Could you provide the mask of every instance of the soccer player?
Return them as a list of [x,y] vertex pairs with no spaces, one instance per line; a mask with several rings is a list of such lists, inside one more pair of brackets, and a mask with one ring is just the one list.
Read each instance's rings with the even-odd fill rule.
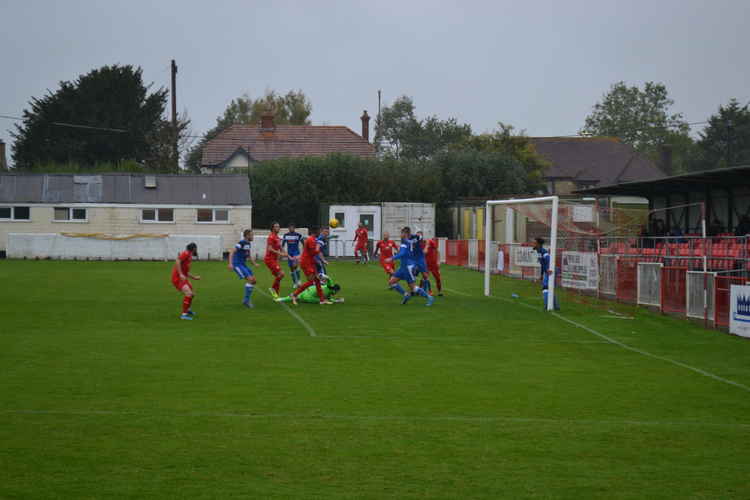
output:
[[[540,264],[541,278],[544,309],[546,312],[548,305],[548,296],[549,290],[548,291],[549,279],[553,272],[550,268],[551,256],[548,250],[543,247],[545,242],[543,238],[535,238],[533,248],[539,255],[538,260]],[[555,300],[554,308],[559,309],[557,300]]]
[[[399,268],[389,279],[389,287],[401,295],[402,295],[402,305],[407,303],[415,293],[426,298],[427,300],[426,306],[431,306],[435,299],[431,296],[423,289],[417,286],[414,274],[416,266],[415,262],[418,258],[414,247],[418,246],[418,240],[413,238],[409,227],[404,227],[401,232],[401,236],[402,242],[398,253],[392,257],[391,261],[397,259],[401,261]],[[406,292],[399,283],[400,279],[406,281],[411,290],[411,294]]]
[[398,251],[400,246],[390,239],[389,232],[384,232],[382,240],[378,241],[375,246],[375,250],[373,256],[374,257],[379,255],[379,261],[385,272],[389,277],[392,276],[395,271],[392,259],[394,250]]
[[440,270],[439,257],[438,242],[437,238],[433,238],[426,241],[425,254],[425,259],[428,271],[435,278],[438,294],[438,296],[443,296]]
[[425,242],[422,231],[417,231],[417,233],[411,236],[411,239],[416,241],[413,246],[415,255],[414,259],[415,265],[415,275],[420,272],[422,279],[419,286],[425,290],[425,291],[431,294],[431,284],[429,280],[429,275],[424,254]]
[[[341,289],[340,285],[334,283],[330,277],[327,277],[321,284],[324,296],[329,300],[335,303],[344,303],[344,298],[333,298]],[[319,298],[317,297],[316,290],[311,287],[300,294],[298,298],[298,302],[307,303],[315,303],[319,302]],[[291,296],[287,297],[283,297],[276,299],[276,302],[284,303],[291,302]]]
[[300,282],[299,259],[300,253],[300,245],[304,238],[300,233],[296,232],[296,227],[294,223],[290,223],[288,227],[288,232],[282,237],[282,248],[286,247],[286,251],[288,256],[288,263],[290,270],[290,274],[295,288],[299,286]]
[[286,255],[281,246],[281,241],[278,235],[280,231],[280,226],[278,222],[273,222],[271,226],[271,232],[268,237],[266,245],[266,252],[264,262],[275,279],[272,286],[269,291],[273,298],[278,298],[280,289],[280,283],[284,275],[279,264],[279,258]]
[[327,300],[323,294],[320,278],[317,272],[315,264],[315,257],[320,254],[320,247],[317,238],[320,230],[316,227],[311,227],[308,238],[304,241],[302,254],[300,260],[300,266],[308,280],[294,291],[290,296],[292,303],[297,306],[297,297],[308,288],[314,285],[318,296],[320,305],[329,305],[333,303]]
[[237,243],[230,253],[228,261],[229,270],[235,272],[239,278],[245,281],[243,305],[248,308],[254,308],[253,304],[251,300],[251,296],[256,283],[256,279],[252,271],[247,265],[246,260],[250,258],[252,265],[256,266],[258,265],[251,253],[251,249],[253,238],[253,231],[250,229],[243,231],[243,239]]
[[356,231],[355,232],[355,246],[354,253],[356,258],[359,253],[359,260],[354,262],[357,263],[365,264],[369,261],[368,252],[368,231],[364,224],[360,222]]
[[194,296],[193,289],[189,279],[200,280],[200,276],[190,274],[190,270],[192,258],[197,255],[197,247],[196,243],[191,243],[187,245],[186,250],[181,252],[178,256],[173,267],[171,280],[176,289],[183,294],[181,320],[192,320],[194,316],[191,306]]
[[317,240],[320,252],[318,254],[315,258],[316,268],[317,271],[322,280],[327,276],[327,269],[326,267],[328,263],[325,256],[330,235],[330,231],[328,227],[322,227]]

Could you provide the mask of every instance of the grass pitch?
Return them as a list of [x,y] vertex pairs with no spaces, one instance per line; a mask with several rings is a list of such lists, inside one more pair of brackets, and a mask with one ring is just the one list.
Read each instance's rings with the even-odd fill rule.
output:
[[[612,315],[613,304],[563,296],[561,318],[542,312],[537,285],[497,278],[494,298],[481,297],[481,274],[444,267],[447,295],[429,309],[419,297],[403,308],[396,293],[386,291],[383,272],[375,265],[332,264],[330,271],[342,285],[346,304],[324,307],[302,304],[292,313],[256,292],[254,311],[241,309],[242,283],[221,263],[195,262],[193,270],[205,279],[196,283],[195,322],[178,321],[180,298],[169,282],[171,263],[112,263],[0,261],[0,498],[606,498],[750,498],[750,342],[673,319],[622,306]],[[256,268],[262,290],[271,282],[266,269]]]

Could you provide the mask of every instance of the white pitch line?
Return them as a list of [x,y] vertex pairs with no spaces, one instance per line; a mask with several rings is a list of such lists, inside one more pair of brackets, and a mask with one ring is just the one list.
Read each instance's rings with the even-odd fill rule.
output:
[[[709,378],[728,384],[741,389],[750,393],[750,387],[740,383],[724,378],[712,373],[676,360],[648,352],[644,350],[636,348],[611,338],[604,334],[582,324],[563,316],[556,312],[551,314],[559,319],[584,330],[614,345],[635,353],[672,364]],[[490,296],[489,298],[500,300],[520,305],[534,309],[537,309],[525,303],[500,297]],[[461,292],[451,290],[451,292],[470,297],[474,296]]]
[[[317,337],[317,334],[313,327],[294,311],[284,303],[282,302],[277,304],[281,305],[293,318],[294,318],[305,328],[311,337]],[[272,298],[269,294],[264,291],[259,289],[258,291],[267,297]]]
[[532,423],[596,425],[629,425],[652,426],[702,426],[750,429],[750,423],[740,422],[711,422],[686,420],[682,421],[658,421],[623,419],[619,420],[563,419],[527,417],[481,416],[449,415],[353,415],[319,414],[258,413],[248,412],[204,412],[200,411],[156,413],[132,410],[32,410],[6,409],[0,411],[3,415],[50,415],[73,416],[129,416],[153,418],[201,418],[206,417],[217,418],[268,419],[316,420],[389,421],[448,421],[486,423],[496,422],[519,423]]

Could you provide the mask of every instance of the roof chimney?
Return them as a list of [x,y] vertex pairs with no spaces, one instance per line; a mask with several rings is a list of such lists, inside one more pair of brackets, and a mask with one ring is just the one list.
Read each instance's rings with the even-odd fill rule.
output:
[[369,142],[369,125],[370,117],[365,109],[363,114],[360,118],[362,123],[362,131],[361,135],[365,141]]
[[666,175],[673,175],[673,154],[672,145],[668,144],[663,144],[659,146],[660,154],[660,163],[661,168]]
[[274,119],[274,115],[273,111],[269,106],[266,110],[261,117],[261,129],[273,131],[275,128]]
[[6,158],[6,146],[4,142],[0,139],[0,172],[1,170],[5,170],[8,168]]

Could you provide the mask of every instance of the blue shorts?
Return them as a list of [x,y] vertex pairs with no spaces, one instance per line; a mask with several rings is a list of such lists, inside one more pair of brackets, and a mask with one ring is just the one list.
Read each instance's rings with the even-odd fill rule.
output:
[[300,254],[299,253],[293,254],[295,253],[288,253],[289,257],[287,260],[288,264],[290,268],[295,268],[299,266],[299,258]]
[[245,279],[253,276],[252,270],[243,264],[234,264],[233,267],[234,270],[240,279]]
[[423,258],[414,262],[414,272],[415,274],[420,273],[427,273],[428,271],[425,259]]
[[396,272],[392,276],[399,279],[399,280],[403,280],[410,284],[415,282],[414,271],[415,266],[412,264],[407,264],[409,265],[402,264]]

